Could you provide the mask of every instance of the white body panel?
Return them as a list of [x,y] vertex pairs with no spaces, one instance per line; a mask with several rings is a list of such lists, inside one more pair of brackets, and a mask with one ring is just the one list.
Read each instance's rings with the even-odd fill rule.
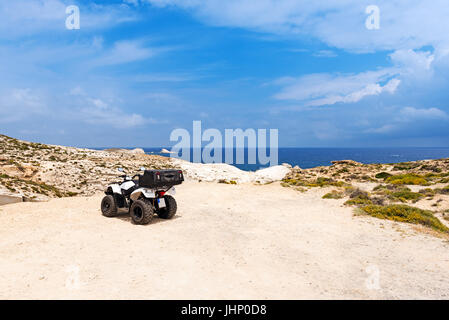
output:
[[135,186],[135,183],[132,181],[127,181],[123,183],[120,186],[121,189],[126,190],[130,189],[131,187]]
[[[131,193],[130,198],[130,199],[134,201],[136,200],[142,195],[146,198],[156,198],[156,189],[140,188]],[[126,181],[120,185],[118,184],[112,184],[107,187],[112,189],[113,193],[122,194],[122,190],[127,190],[136,185],[133,181]],[[170,189],[166,191],[167,196],[168,195],[175,195],[176,193],[175,187],[171,187]]]
[[156,196],[155,191],[151,189],[143,188],[139,188],[131,193],[130,198],[130,199],[134,201],[136,200],[142,195],[146,198],[155,198]]
[[110,185],[109,185],[107,189],[110,188],[112,189],[113,193],[116,193],[121,194],[121,189],[119,185],[117,184],[112,184]]

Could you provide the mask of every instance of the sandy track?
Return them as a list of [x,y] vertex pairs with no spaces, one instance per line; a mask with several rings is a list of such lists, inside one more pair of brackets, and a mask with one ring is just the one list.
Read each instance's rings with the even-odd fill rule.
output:
[[[148,226],[138,226],[131,224],[127,215],[109,219],[101,216],[99,206],[102,195],[85,198],[56,199],[46,203],[20,203],[0,207],[0,298],[44,298],[180,299],[220,299],[385,298],[449,298],[449,245],[447,240],[417,232],[415,227],[364,217],[353,217],[351,208],[341,207],[342,200],[321,200],[325,190],[315,190],[302,194],[275,184],[260,186],[188,182],[180,186],[176,197],[179,207],[178,215],[173,221],[157,220]],[[380,288],[376,288],[375,276],[378,270]]]

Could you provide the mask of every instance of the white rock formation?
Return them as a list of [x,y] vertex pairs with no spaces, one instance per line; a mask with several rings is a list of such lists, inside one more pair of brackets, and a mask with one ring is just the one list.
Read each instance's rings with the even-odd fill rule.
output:
[[129,151],[130,153],[135,154],[145,154],[145,151],[141,148],[136,148],[134,149]]
[[249,183],[254,182],[265,183],[282,180],[291,170],[288,165],[280,165],[258,170],[254,172],[241,170],[234,166],[228,164],[218,163],[211,164],[193,163],[178,159],[172,159],[173,165],[183,170],[186,176],[191,179],[212,182],[216,182],[221,180],[232,181],[239,183]]

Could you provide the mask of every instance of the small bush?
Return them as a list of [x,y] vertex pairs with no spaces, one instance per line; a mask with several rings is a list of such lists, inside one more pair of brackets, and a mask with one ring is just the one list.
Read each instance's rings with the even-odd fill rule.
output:
[[384,180],[392,176],[390,173],[385,172],[381,172],[377,174],[376,173],[375,178],[380,179],[384,179]]
[[328,187],[326,186],[342,187],[346,185],[345,183],[341,181],[337,181],[330,178],[324,177],[319,177],[314,181],[308,181],[302,180],[299,178],[290,178],[282,180],[282,181],[281,185],[285,187],[290,186],[314,187]]
[[349,195],[350,198],[353,199],[365,199],[365,200],[369,199],[369,195],[368,192],[362,191],[364,190],[356,189],[352,191],[351,191]]
[[237,184],[237,182],[233,180],[229,181],[228,181],[225,179],[221,179],[217,182],[219,183],[228,184],[235,184],[233,185]]
[[445,195],[449,194],[449,186],[447,186],[445,187],[440,189],[434,190],[438,193],[441,194],[445,194]]
[[365,205],[374,204],[373,203],[370,197],[369,193],[359,189],[351,189],[347,188],[347,194],[349,194],[350,199],[345,202],[344,205],[352,205],[361,206]]
[[342,199],[344,196],[345,195],[341,192],[334,190],[329,193],[326,194],[321,198],[326,199]]
[[386,179],[386,182],[393,184],[404,185],[429,185],[429,182],[423,177],[419,175],[415,174],[400,174],[402,175],[397,175],[391,176]]
[[421,165],[418,163],[399,163],[394,166],[393,170],[410,170],[418,167]]
[[377,218],[384,219],[401,222],[424,225],[438,231],[449,233],[449,228],[442,224],[440,220],[434,216],[432,211],[416,208],[405,205],[395,205],[383,206],[373,205],[369,205],[361,208],[365,213],[369,215]]
[[372,205],[373,203],[370,199],[366,199],[356,198],[355,199],[351,199],[346,201],[344,204],[344,205],[353,206],[351,205],[359,206]]
[[414,202],[418,201],[419,200],[423,197],[423,195],[419,193],[413,192],[409,190],[400,190],[402,191],[393,192],[391,195],[392,200],[396,200],[396,199],[402,202],[406,202],[410,200]]
[[442,171],[442,169],[436,166],[428,165],[422,165],[420,169],[421,170],[425,170],[432,171],[437,173],[441,173]]
[[418,190],[420,191],[418,192],[424,196],[429,197],[433,197],[436,193],[437,192],[433,189],[429,188],[425,188],[425,189]]

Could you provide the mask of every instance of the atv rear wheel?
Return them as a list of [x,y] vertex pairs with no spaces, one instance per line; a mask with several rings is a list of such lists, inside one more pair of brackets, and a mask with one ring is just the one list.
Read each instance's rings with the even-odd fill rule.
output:
[[137,200],[132,203],[129,212],[133,222],[136,224],[143,225],[150,223],[152,219],[154,214],[154,210],[152,205],[148,202],[143,200]]
[[158,209],[158,216],[163,219],[171,219],[176,213],[177,209],[177,205],[176,201],[172,196],[168,195],[164,196],[166,207]]
[[112,217],[116,216],[118,211],[116,203],[114,197],[111,195],[107,195],[102,199],[101,206],[101,210],[103,215],[107,217]]

